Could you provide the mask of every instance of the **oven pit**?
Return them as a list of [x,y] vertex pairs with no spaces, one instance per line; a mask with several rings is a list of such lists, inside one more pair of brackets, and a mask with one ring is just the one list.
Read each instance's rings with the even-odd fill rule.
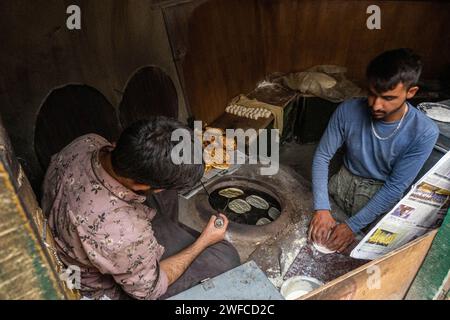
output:
[[[226,239],[234,245],[238,251],[241,258],[241,262],[245,262],[252,252],[260,245],[270,239],[274,239],[285,230],[288,226],[301,220],[309,221],[312,210],[308,183],[286,167],[281,166],[277,175],[267,176],[259,175],[259,165],[243,165],[235,173],[220,177],[206,185],[208,193],[202,190],[190,198],[181,200],[180,213],[180,222],[196,230],[201,232],[212,215],[222,211],[229,219]],[[247,202],[250,196],[256,197],[256,202],[248,201],[256,205],[247,204],[243,213],[233,211],[229,204],[236,200]],[[242,191],[240,195],[230,198],[224,197],[218,193],[228,188],[234,188]]]

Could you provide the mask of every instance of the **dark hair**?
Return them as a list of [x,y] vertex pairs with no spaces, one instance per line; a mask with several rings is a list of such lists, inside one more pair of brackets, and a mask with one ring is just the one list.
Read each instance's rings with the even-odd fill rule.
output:
[[[200,180],[204,172],[204,164],[174,164],[171,158],[171,152],[173,147],[180,142],[171,140],[171,136],[173,131],[180,128],[189,130],[193,142],[194,136],[192,130],[177,120],[160,116],[136,122],[124,130],[118,140],[116,146],[111,155],[111,160],[114,171],[119,175],[133,180],[139,183],[150,185],[152,189],[173,189],[178,190],[190,188]],[[194,151],[193,143],[190,144],[192,152]]]
[[379,93],[385,92],[394,89],[399,83],[403,83],[407,90],[418,83],[422,69],[421,58],[410,49],[402,48],[384,52],[372,60],[369,64],[366,71],[366,76],[369,86],[371,86]]

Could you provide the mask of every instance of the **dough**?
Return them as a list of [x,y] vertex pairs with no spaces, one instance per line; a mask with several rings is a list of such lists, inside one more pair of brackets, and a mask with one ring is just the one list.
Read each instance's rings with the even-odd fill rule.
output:
[[324,246],[320,245],[316,243],[313,243],[314,248],[318,251],[324,254],[330,254],[336,252],[336,251],[329,250],[329,249]]
[[260,197],[255,195],[251,195],[246,198],[246,202],[256,208],[265,210],[269,209],[269,205],[267,201]]
[[245,193],[240,189],[234,188],[227,188],[220,191],[219,190],[219,195],[220,195],[227,198],[234,198],[239,196]]

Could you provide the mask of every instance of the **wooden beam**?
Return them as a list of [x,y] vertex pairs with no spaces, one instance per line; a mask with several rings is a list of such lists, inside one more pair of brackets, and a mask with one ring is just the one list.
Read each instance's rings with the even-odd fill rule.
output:
[[9,175],[2,162],[0,162],[0,271],[0,299],[60,299],[64,297],[58,285],[54,274],[46,259],[38,240],[36,238],[31,225],[22,209],[21,205],[9,178]]
[[[19,299],[79,299],[77,292],[72,292],[65,287],[65,283],[59,280],[59,276],[54,259],[44,244],[40,233],[45,222],[29,183],[12,151],[12,147],[0,120],[0,299],[4,300]],[[51,235],[47,235],[47,242],[51,247],[53,243]]]

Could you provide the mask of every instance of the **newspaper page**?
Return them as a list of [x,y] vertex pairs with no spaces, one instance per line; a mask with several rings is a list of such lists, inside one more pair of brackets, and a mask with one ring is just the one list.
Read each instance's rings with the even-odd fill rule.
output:
[[351,257],[359,259],[365,259],[372,260],[380,257],[423,235],[429,231],[438,227],[442,224],[450,204],[450,151],[441,158],[439,162],[428,171],[392,209],[379,222],[362,240],[351,253]]

